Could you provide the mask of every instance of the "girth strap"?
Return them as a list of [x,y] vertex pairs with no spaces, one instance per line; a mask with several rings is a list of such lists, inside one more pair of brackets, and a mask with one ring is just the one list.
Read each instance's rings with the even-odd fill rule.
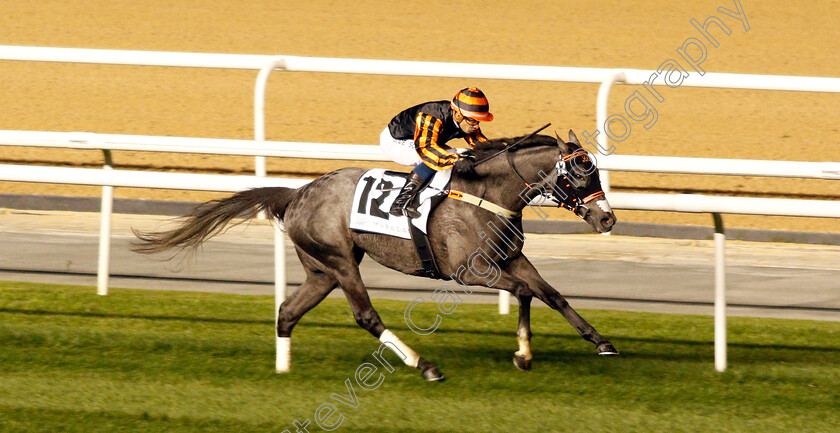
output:
[[437,264],[428,235],[424,233],[413,224],[409,222],[409,228],[412,240],[421,262],[423,270],[421,275],[434,279],[443,279],[442,274]]
[[521,212],[515,212],[502,207],[494,203],[485,200],[476,196],[463,192],[454,190],[450,190],[448,197],[451,198],[469,203],[492,212],[501,214],[505,217],[509,219],[515,218],[521,216]]

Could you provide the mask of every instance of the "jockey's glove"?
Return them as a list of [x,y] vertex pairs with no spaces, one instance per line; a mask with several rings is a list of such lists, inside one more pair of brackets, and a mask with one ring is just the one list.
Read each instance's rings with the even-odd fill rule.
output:
[[465,154],[459,156],[455,163],[454,168],[456,172],[460,175],[465,176],[476,176],[477,174],[475,171],[475,157],[469,154]]

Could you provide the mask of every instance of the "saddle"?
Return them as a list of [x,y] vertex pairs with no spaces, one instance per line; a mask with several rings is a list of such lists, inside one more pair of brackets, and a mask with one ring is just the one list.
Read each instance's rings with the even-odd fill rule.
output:
[[420,275],[436,279],[443,278],[435,259],[427,233],[427,225],[430,214],[449,194],[449,184],[451,180],[451,170],[438,172],[427,186],[415,198],[419,203],[418,210],[422,216],[409,222],[407,217],[390,215],[388,211],[400,190],[407,180],[409,174],[381,169],[372,169],[363,174],[356,186],[350,218],[350,228],[355,231],[388,235],[412,240],[423,267]]

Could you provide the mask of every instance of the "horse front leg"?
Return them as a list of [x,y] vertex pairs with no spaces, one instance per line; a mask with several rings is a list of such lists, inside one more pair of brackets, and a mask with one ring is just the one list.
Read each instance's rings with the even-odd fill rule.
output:
[[538,271],[524,255],[521,255],[507,263],[505,270],[512,276],[525,281],[528,287],[536,297],[552,308],[560,312],[566,319],[579,333],[584,339],[594,344],[599,355],[619,355],[614,346],[572,308],[563,296],[539,275]]
[[513,361],[515,366],[522,371],[531,371],[531,361],[533,358],[530,342],[532,335],[530,328],[530,304],[532,299],[532,295],[517,294],[517,298],[519,302],[519,322],[517,332],[517,337],[519,348],[517,352],[515,352]]
[[530,371],[533,357],[530,341],[532,336],[530,325],[530,306],[533,294],[526,281],[511,274],[502,268],[498,276],[490,285],[479,273],[464,272],[456,274],[455,280],[465,288],[469,285],[477,285],[507,291],[516,296],[519,302],[519,321],[517,331],[517,338],[519,349],[514,353],[513,364],[522,371]]

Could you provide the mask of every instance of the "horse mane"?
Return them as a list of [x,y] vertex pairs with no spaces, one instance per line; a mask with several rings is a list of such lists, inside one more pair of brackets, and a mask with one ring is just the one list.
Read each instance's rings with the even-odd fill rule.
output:
[[[468,150],[466,153],[473,155],[478,160],[488,157],[512,144],[522,139],[525,135],[516,137],[494,139],[483,142],[478,142],[475,148]],[[512,151],[525,148],[547,146],[557,146],[557,140],[553,137],[542,135],[536,135],[518,144]]]

